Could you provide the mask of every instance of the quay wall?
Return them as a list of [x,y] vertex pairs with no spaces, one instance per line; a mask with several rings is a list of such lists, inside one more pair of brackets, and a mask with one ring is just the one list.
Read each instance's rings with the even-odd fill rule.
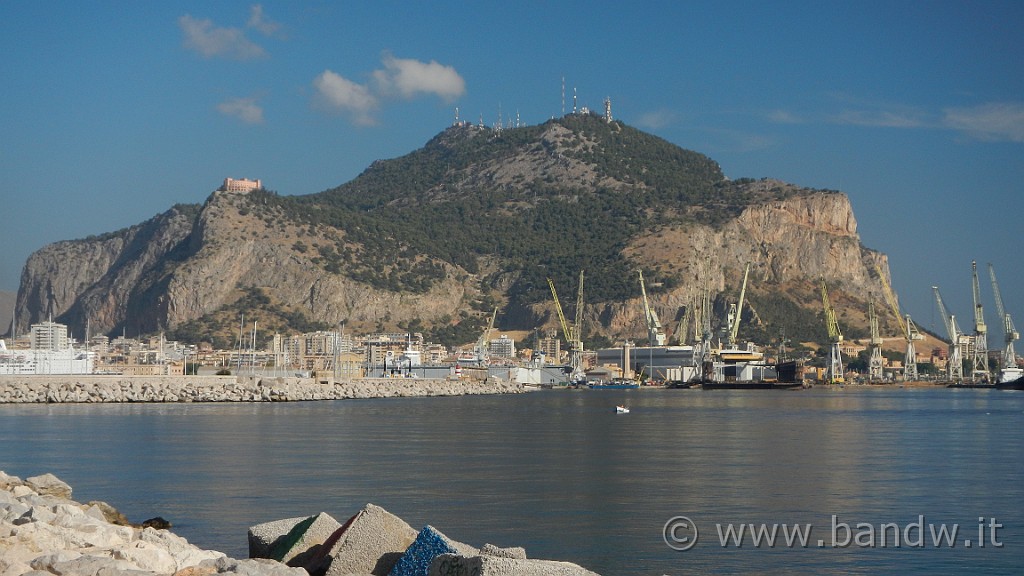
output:
[[0,375],[0,404],[17,403],[118,403],[141,402],[257,402],[335,400],[345,399],[518,393],[523,391],[522,385],[499,378],[490,377],[484,380],[391,378],[355,379],[334,382],[310,378],[243,376],[130,376],[108,375]]

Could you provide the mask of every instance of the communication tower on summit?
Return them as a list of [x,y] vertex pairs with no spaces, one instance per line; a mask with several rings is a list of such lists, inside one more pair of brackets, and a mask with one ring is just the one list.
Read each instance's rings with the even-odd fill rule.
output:
[[561,92],[561,115],[564,116],[565,114],[565,79],[562,75]]
[[604,101],[605,115],[605,119],[606,123],[611,123],[612,121],[611,106],[611,102],[610,97],[606,97]]

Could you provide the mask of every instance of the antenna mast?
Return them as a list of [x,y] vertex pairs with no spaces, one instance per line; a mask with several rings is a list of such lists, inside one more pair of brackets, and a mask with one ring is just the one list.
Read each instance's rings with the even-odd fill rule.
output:
[[563,74],[561,81],[561,116],[565,116],[565,79]]

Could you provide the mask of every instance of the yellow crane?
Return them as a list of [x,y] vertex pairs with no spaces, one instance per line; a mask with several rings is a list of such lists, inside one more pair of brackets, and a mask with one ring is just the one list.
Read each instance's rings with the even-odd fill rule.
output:
[[880,268],[876,263],[875,268],[883,287],[885,298],[898,321],[906,342],[906,351],[904,363],[904,381],[914,381],[918,379],[918,373],[916,359],[916,351],[914,342],[923,339],[908,313],[905,317],[901,315],[895,295]]
[[835,311],[830,302],[824,277],[821,277],[821,293],[830,343],[830,347],[829,360],[826,369],[826,381],[830,384],[842,384],[844,381],[844,375],[841,356],[841,345],[843,337],[838,324]]
[[579,281],[577,296],[577,305],[574,325],[570,326],[566,319],[553,282],[550,278],[546,279],[551,291],[564,336],[570,347],[570,365],[572,369],[571,380],[577,381],[583,378],[582,362],[583,352],[583,343],[581,337],[583,302],[583,291],[584,271],[580,270]]

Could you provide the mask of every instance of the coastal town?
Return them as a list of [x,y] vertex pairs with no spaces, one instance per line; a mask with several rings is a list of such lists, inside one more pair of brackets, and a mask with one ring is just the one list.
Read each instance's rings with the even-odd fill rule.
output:
[[[536,339],[533,348],[521,345],[506,333],[491,337],[495,330],[489,327],[474,345],[453,349],[424,340],[422,333],[385,332],[358,335],[342,330],[283,335],[260,335],[254,323],[246,334],[241,329],[236,349],[215,349],[209,343],[187,344],[157,336],[137,338],[91,335],[79,342],[64,324],[48,321],[32,325],[28,333],[0,342],[0,375],[103,375],[136,377],[155,376],[235,376],[307,378],[328,381],[378,378],[483,378],[494,376],[527,385],[554,386],[571,384],[574,371],[589,385],[668,385],[700,379],[701,346],[660,344],[637,346],[627,340],[622,346],[581,352],[571,345],[567,350],[554,331]],[[749,343],[714,348],[719,381],[780,381],[779,366],[788,362],[785,350],[766,350]],[[949,368],[950,349],[934,346],[916,353],[917,364],[930,365],[944,374]],[[825,368],[806,367],[799,361],[800,371],[781,380],[798,380],[802,385],[825,384]],[[905,368],[898,359],[885,359],[883,381],[896,382]],[[866,344],[852,340],[842,342],[841,356],[853,359],[868,348]],[[860,380],[858,373],[846,373],[849,382]]]

